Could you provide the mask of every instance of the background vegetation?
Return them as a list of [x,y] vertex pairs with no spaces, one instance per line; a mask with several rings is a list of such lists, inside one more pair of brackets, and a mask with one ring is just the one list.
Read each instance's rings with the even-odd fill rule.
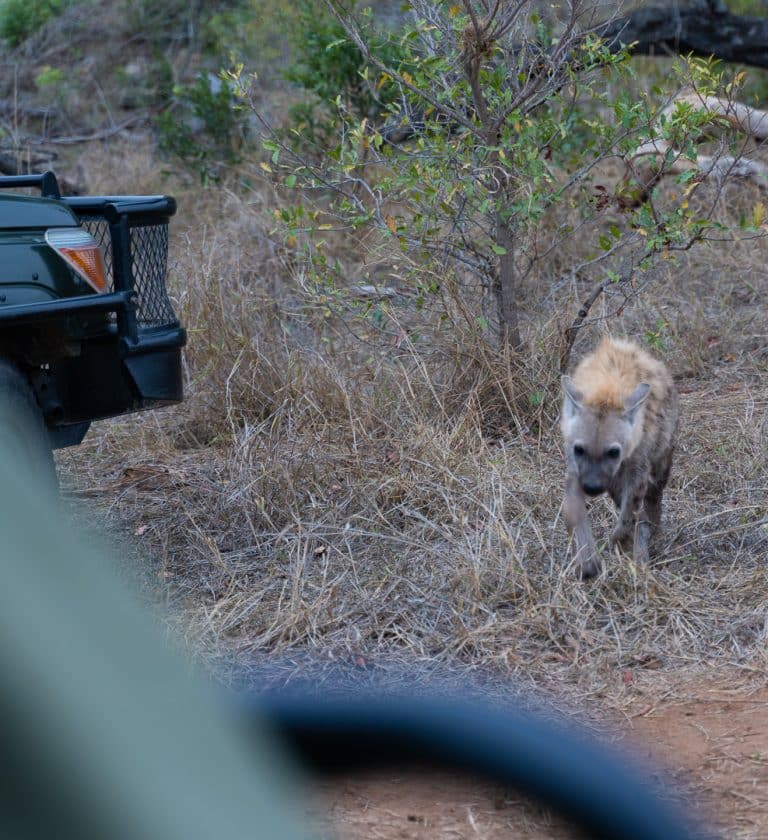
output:
[[[351,30],[320,2],[160,3],[144,0],[56,2],[0,3],[0,34],[6,42],[1,121],[3,166],[53,166],[72,188],[86,193],[171,192],[181,206],[172,226],[170,289],[190,338],[186,358],[187,401],[173,410],[96,425],[83,446],[58,456],[64,487],[75,509],[98,504],[113,532],[144,557],[147,589],[169,607],[169,620],[224,679],[240,680],[258,665],[262,685],[308,677],[326,684],[469,680],[500,698],[534,684],[566,706],[589,698],[598,708],[625,709],[646,692],[672,691],[681,674],[721,673],[744,685],[765,673],[768,524],[765,447],[768,362],[765,193],[759,180],[674,174],[638,198],[638,180],[627,179],[624,156],[652,134],[674,145],[662,168],[702,152],[764,161],[763,147],[722,125],[710,131],[701,108],[666,107],[683,87],[758,102],[766,83],[758,71],[682,59],[608,56],[595,41],[536,76],[568,19],[531,5],[467,72],[455,72],[475,41],[463,5],[422,3],[416,19],[385,3]],[[660,555],[648,569],[614,555],[594,583],[577,584],[566,566],[566,535],[559,514],[562,460],[557,428],[560,368],[575,335],[575,358],[606,330],[642,340],[670,364],[682,395],[683,418]],[[577,334],[566,332],[596,283],[604,286]],[[607,536],[612,511],[595,504],[596,531]],[[514,306],[517,333],[505,332],[503,304]],[[489,108],[480,116],[473,72]]]

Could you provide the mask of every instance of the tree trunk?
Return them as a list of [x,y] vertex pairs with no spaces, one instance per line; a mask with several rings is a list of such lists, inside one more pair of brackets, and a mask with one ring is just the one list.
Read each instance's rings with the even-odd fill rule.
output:
[[497,302],[501,344],[502,348],[517,351],[523,348],[519,324],[518,289],[518,280],[514,257],[514,234],[507,221],[497,217],[495,243],[506,251],[499,257],[498,274],[494,286]]

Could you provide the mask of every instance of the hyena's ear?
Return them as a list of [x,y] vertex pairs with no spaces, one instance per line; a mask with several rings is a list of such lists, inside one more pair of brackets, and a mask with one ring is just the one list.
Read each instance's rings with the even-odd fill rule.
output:
[[567,414],[571,416],[577,414],[581,409],[584,396],[582,392],[576,387],[571,377],[565,375],[561,377],[561,385],[566,398],[565,403],[565,407]]
[[641,383],[633,390],[629,396],[624,399],[624,408],[626,417],[632,422],[634,421],[640,408],[647,398],[650,392],[650,385],[646,383]]

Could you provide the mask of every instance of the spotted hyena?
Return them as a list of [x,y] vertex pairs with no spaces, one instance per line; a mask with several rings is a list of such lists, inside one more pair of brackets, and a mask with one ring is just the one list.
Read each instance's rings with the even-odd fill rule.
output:
[[608,491],[618,509],[618,521],[611,535],[610,544],[633,545],[633,557],[636,562],[648,561],[650,539],[660,524],[662,494],[670,473],[678,415],[677,394],[670,374],[665,365],[632,341],[605,338],[593,352],[582,360],[571,375],[562,378],[564,398],[561,424],[567,465],[564,517],[573,540],[575,568],[582,577],[594,576],[600,569],[598,551],[587,516],[586,499]]

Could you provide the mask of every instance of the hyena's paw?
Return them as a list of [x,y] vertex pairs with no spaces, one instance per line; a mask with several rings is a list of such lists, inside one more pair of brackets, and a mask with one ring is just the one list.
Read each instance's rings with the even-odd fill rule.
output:
[[620,522],[614,529],[610,537],[609,546],[612,551],[616,547],[618,547],[624,552],[628,552],[632,545],[632,534],[630,528],[623,526]]
[[633,560],[636,564],[643,565],[649,562],[650,545],[652,529],[647,523],[641,523],[638,527],[633,546]]
[[599,575],[601,568],[601,564],[598,555],[593,555],[576,561],[574,567],[577,578],[581,580],[587,580]]

